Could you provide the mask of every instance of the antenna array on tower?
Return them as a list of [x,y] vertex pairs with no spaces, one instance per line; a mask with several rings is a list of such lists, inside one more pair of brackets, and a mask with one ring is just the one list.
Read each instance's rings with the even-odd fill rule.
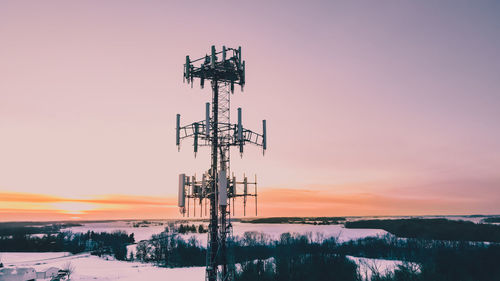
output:
[[[245,84],[245,62],[242,58],[241,46],[236,49],[223,47],[218,53],[213,45],[210,54],[192,61],[188,55],[184,67],[184,80],[192,86],[195,78],[199,79],[201,88],[205,86],[205,80],[211,81],[212,91],[212,104],[206,103],[204,120],[181,126],[180,113],[176,117],[176,145],[180,148],[181,141],[188,138],[193,138],[193,146],[195,157],[200,146],[211,147],[211,166],[200,178],[179,174],[179,194],[178,205],[183,215],[190,215],[190,209],[196,216],[196,205],[199,205],[199,216],[208,215],[210,219],[208,237],[206,280],[210,281],[223,280],[232,280],[233,276],[229,269],[226,240],[231,233],[231,227],[230,217],[234,214],[235,198],[243,197],[244,216],[246,213],[247,197],[255,197],[255,212],[257,216],[257,176],[250,182],[245,175],[242,180],[237,180],[233,172],[231,175],[230,158],[231,147],[238,147],[238,152],[243,155],[245,144],[252,144],[262,147],[263,152],[267,149],[266,130],[266,120],[262,121],[263,129],[262,134],[244,128],[242,118],[242,108],[237,108],[238,120],[236,124],[231,123],[230,116],[230,97],[234,90],[234,85],[240,85],[242,91]],[[207,215],[207,203],[210,208]],[[193,201],[192,209],[189,201]]]

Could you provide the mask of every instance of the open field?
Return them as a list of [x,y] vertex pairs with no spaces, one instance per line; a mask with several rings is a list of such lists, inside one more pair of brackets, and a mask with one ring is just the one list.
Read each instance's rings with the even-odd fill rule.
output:
[[[355,270],[363,277],[372,277],[372,268],[383,274],[399,271],[398,266],[404,265],[404,261],[416,262],[427,267],[437,261],[446,266],[463,262],[460,258],[461,251],[467,251],[481,259],[497,256],[497,251],[494,244],[475,243],[446,241],[440,242],[439,238],[445,237],[451,240],[463,240],[465,236],[470,241],[486,241],[470,235],[479,229],[487,228],[496,229],[500,226],[493,224],[477,224],[471,221],[464,221],[457,218],[466,218],[482,221],[485,217],[473,217],[454,217],[450,221],[443,217],[424,219],[393,217],[387,217],[383,219],[348,217],[343,224],[326,224],[294,223],[305,221],[322,221],[316,218],[291,218],[292,223],[285,223],[287,219],[279,218],[273,223],[233,222],[233,235],[239,237],[235,249],[237,268],[247,268],[252,259],[259,260],[278,261],[287,263],[288,256],[303,257],[298,260],[294,258],[295,262],[302,260],[298,265],[309,267],[309,263],[315,260],[302,259],[317,254],[327,260],[339,254],[347,256],[347,260],[342,260],[346,268],[352,268],[348,261],[354,262]],[[161,260],[139,258],[137,251],[138,244],[127,244],[126,260],[132,252],[133,260],[117,261],[109,252],[99,257],[85,251],[74,255],[67,252],[15,252],[0,253],[0,258],[6,267],[33,267],[37,270],[43,270],[52,266],[63,268],[69,261],[76,268],[71,280],[137,280],[146,278],[148,280],[183,279],[187,281],[203,279],[204,274],[203,259],[194,263],[188,263],[196,259],[187,258],[186,251],[173,249],[174,255],[181,252],[182,263],[174,263],[169,266],[197,266],[169,268]],[[146,240],[172,226],[171,221],[137,221],[82,222],[59,229],[59,231],[85,234],[89,231],[96,233],[109,233],[121,231],[129,235],[134,234],[137,242]],[[204,256],[207,233],[178,234],[179,239],[184,240],[187,246],[197,250],[191,253]],[[31,234],[33,227],[27,224],[29,236],[41,238],[43,234]],[[198,226],[207,222],[191,220],[187,224]],[[494,235],[491,231],[479,231],[480,235]],[[449,255],[451,263],[444,263],[442,258]],[[280,247],[292,253],[283,255]],[[39,224],[35,227],[44,227],[49,225]],[[193,237],[199,241],[192,245]],[[401,239],[396,237],[408,237],[413,239]],[[154,246],[154,239],[148,242]],[[290,238],[290,246],[285,245]],[[460,244],[463,250],[457,250]],[[283,235],[290,232],[291,236]]]
[[71,276],[71,280],[118,280],[122,281],[143,280],[175,280],[196,281],[203,280],[205,272],[205,267],[169,268],[156,267],[152,264],[141,263],[137,262],[129,262],[117,261],[112,259],[108,260],[85,253],[74,255],[67,253],[1,253],[0,256],[5,266],[32,267],[39,271],[51,267],[63,268],[69,261],[75,269],[75,273]]
[[[384,235],[388,232],[378,229],[348,229],[340,225],[284,224],[251,223],[233,222],[233,236],[240,236],[249,231],[262,232],[267,234],[274,238],[278,238],[283,232],[293,232],[303,234],[310,232],[313,233],[320,233],[326,237],[336,237],[340,240],[343,241],[370,236]],[[99,232],[111,232],[120,230],[124,231],[128,234],[133,234],[137,242],[151,238],[152,235],[161,233],[167,225],[156,225],[145,227],[134,227],[129,222],[119,221],[114,222],[98,223],[84,223],[80,226],[71,227],[63,229],[61,231],[84,232],[90,231]],[[193,233],[183,234],[184,238],[193,236],[197,238],[202,245],[206,245],[207,234]],[[202,222],[194,222],[195,226],[196,224],[206,224]]]

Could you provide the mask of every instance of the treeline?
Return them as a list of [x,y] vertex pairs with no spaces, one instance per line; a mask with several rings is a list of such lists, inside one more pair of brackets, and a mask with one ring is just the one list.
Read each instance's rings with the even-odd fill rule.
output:
[[150,221],[144,220],[143,221],[135,222],[132,224],[134,228],[141,227],[149,227],[152,223]]
[[345,257],[334,252],[338,245],[336,238],[325,239],[320,235],[313,236],[311,233],[305,235],[301,235],[294,233],[283,233],[278,240],[274,241],[267,234],[252,232],[247,232],[241,238],[237,238],[235,242],[234,253],[235,261],[241,263],[241,270],[236,270],[235,280],[241,281],[260,280],[267,281],[276,280],[280,281],[321,280],[346,281],[358,280],[357,268],[356,264]]
[[488,224],[478,224],[467,221],[456,221],[444,219],[390,219],[388,220],[364,220],[348,222],[344,223],[346,228],[363,228],[382,229],[399,237],[444,240],[469,241],[500,242],[500,225]]
[[323,253],[313,253],[315,254],[296,256],[288,256],[281,254],[275,258],[270,260],[259,260],[242,263],[241,270],[237,270],[235,276],[235,281],[301,281],[305,280],[312,281],[360,281],[361,278],[357,271],[357,264],[345,257],[333,254]]
[[304,224],[323,225],[338,224],[346,220],[342,217],[270,217],[268,218],[246,219],[241,220],[242,223],[259,223],[280,224]]
[[361,256],[369,258],[379,258],[395,260],[399,260],[417,262],[425,262],[429,256],[433,256],[442,251],[452,249],[463,252],[470,250],[483,250],[491,246],[487,243],[466,241],[429,240],[409,238],[411,239],[399,238],[389,234],[381,237],[367,237],[355,240],[347,241],[338,245],[336,252],[343,255]]
[[[271,240],[269,235],[258,232],[247,232],[241,237],[236,237],[228,241],[229,260],[238,263],[250,260],[261,259],[266,259],[274,256],[280,252],[292,253],[296,255],[310,253],[315,251],[320,247],[325,247],[336,240],[333,239],[325,241],[320,245],[311,239],[312,235],[303,235],[284,233],[278,241]],[[206,248],[201,246],[198,240],[193,236],[187,240],[174,231],[168,231],[155,235],[149,240],[138,242],[135,259],[141,261],[150,262],[154,262],[162,266],[172,267],[187,266],[204,266],[206,263]]]
[[181,234],[192,233],[207,233],[208,231],[209,230],[202,225],[204,224],[200,224],[197,228],[197,226],[193,224],[192,225],[186,224],[180,224],[177,229],[177,232]]
[[126,260],[127,256],[127,250],[126,246],[135,242],[134,234],[133,233],[129,235],[123,231],[115,231],[111,233],[103,232],[97,233],[90,231],[82,235],[86,241],[87,249],[85,250],[90,250],[92,254],[100,256],[109,254],[114,256],[117,260]]
[[[228,258],[231,263],[242,263],[250,260],[274,258],[281,253],[286,253],[287,256],[297,256],[320,252],[334,253],[337,243],[334,238],[324,239],[321,235],[313,236],[312,234],[302,235],[291,233],[285,233],[281,235],[279,240],[273,240],[269,235],[259,232],[245,232],[242,237],[238,237],[228,240]],[[185,266],[204,266],[206,263],[206,248],[201,246],[196,237],[192,236],[187,241],[175,231],[166,231],[158,235],[154,235],[150,240],[138,242],[135,259],[147,262],[154,262],[162,266],[172,267]]]
[[113,255],[120,260],[125,260],[127,252],[126,245],[134,243],[134,234],[129,235],[122,231],[118,231],[111,233],[103,232],[99,233],[91,231],[86,233],[60,232],[56,234],[46,234],[42,236],[33,236],[30,234],[17,233],[13,235],[0,237],[0,252],[70,252],[74,254],[89,250],[92,254],[100,255],[107,254]]
[[500,245],[493,243],[485,243],[465,241],[449,241],[414,239],[402,239],[389,235],[382,237],[370,237],[346,242],[339,245],[336,252],[343,255],[361,256],[371,258],[381,258],[405,261],[419,264],[419,271],[408,264],[400,267],[395,272],[385,275],[375,274],[374,281],[393,280],[439,280],[444,281],[477,280],[500,280],[500,268],[497,263],[500,258]]
[[145,262],[154,262],[161,266],[172,267],[199,266],[204,266],[206,263],[206,249],[200,246],[198,240],[194,237],[189,238],[187,241],[176,232],[172,231],[167,227],[165,232],[163,232],[157,235],[153,235],[151,239],[142,241],[137,244],[135,257],[131,255],[128,260],[134,260],[134,259]]
[[[229,263],[241,264],[240,268],[236,269],[235,279],[240,281],[251,280],[313,280],[349,280],[363,281],[363,276],[357,271],[357,265],[345,256],[349,255],[361,257],[399,260],[406,262],[393,272],[386,273],[373,271],[372,281],[470,281],[487,281],[500,280],[500,268],[497,263],[500,258],[500,245],[474,242],[413,239],[402,239],[389,235],[382,237],[373,237],[340,243],[334,238],[325,238],[321,235],[284,233],[276,241],[265,233],[247,232],[242,236],[229,241],[228,254]],[[191,237],[187,241],[175,232],[165,232],[148,241],[141,241],[137,247],[136,260],[154,262],[162,266],[172,267],[181,266],[205,266],[206,249],[199,244],[195,237]]]
[[490,218],[486,218],[482,220],[482,222],[489,223],[500,223],[500,217],[488,217]]
[[55,234],[59,232],[61,228],[66,228],[74,226],[81,226],[77,223],[56,223],[48,224],[44,222],[4,222],[0,224],[0,236],[7,236],[19,234]]
[[251,256],[247,262],[242,262],[241,270],[236,272],[235,280],[241,281],[252,280],[280,281],[285,280],[365,280],[366,276],[361,275],[356,266],[344,256],[349,255],[374,258],[394,259],[404,261],[394,272],[378,272],[374,266],[370,281],[496,281],[500,280],[500,268],[497,263],[500,258],[500,245],[468,242],[427,241],[420,239],[398,239],[391,236],[368,238],[342,243],[338,243],[333,239],[327,239],[322,242],[310,241],[310,237],[284,234],[278,243],[274,243],[268,246],[275,249],[270,257],[257,258]]

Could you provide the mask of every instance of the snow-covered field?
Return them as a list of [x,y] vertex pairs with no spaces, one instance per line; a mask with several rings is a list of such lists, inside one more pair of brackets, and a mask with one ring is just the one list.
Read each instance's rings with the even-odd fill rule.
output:
[[[196,280],[203,280],[205,267],[177,268],[173,269],[157,267],[151,264],[145,264],[137,262],[128,262],[104,259],[87,253],[74,255],[64,252],[60,253],[0,253],[0,258],[6,267],[32,267],[39,271],[52,267],[64,268],[69,261],[76,270],[71,277],[72,280],[168,280],[181,279],[185,281]],[[273,239],[277,239],[282,233],[290,232],[303,234],[312,233],[314,238],[317,232],[326,237],[336,237],[343,241],[370,236],[383,235],[387,233],[383,230],[363,229],[347,229],[340,225],[312,225],[290,224],[257,224],[233,222],[233,235],[240,236],[249,231],[264,232]],[[91,231],[102,232],[124,231],[129,234],[133,233],[136,241],[148,239],[154,234],[158,234],[164,230],[168,224],[156,221],[146,227],[133,227],[133,222],[127,221],[114,221],[112,222],[103,222],[83,223],[82,225],[63,229],[62,231],[83,232]],[[186,234],[185,237],[196,236],[202,245],[206,246],[207,234]],[[129,245],[129,251],[134,251],[135,245]],[[201,222],[194,222],[189,224],[197,224]]]
[[[297,224],[258,224],[233,222],[233,236],[241,236],[246,232],[251,231],[262,232],[277,240],[281,234],[287,232],[305,234],[311,232],[313,236],[319,233],[325,237],[336,237],[341,241],[346,241],[371,236],[385,235],[387,232],[383,230],[373,229],[348,229],[343,227],[343,225],[319,225]],[[62,231],[83,232],[91,231],[100,232],[111,232],[119,230],[124,231],[129,234],[134,233],[135,240],[138,241],[149,239],[152,235],[161,233],[167,225],[156,225],[145,227],[133,227],[132,223],[124,221],[113,221],[115,222],[92,223],[85,223],[81,226],[72,227],[63,229]],[[207,238],[207,234],[190,233],[185,235],[186,237],[195,236],[199,241],[201,245],[206,246]],[[191,224],[199,225],[199,222],[188,223]]]
[[82,226],[77,226],[66,228],[61,229],[61,231],[71,231],[76,233],[81,232],[93,231],[96,232],[105,232],[124,231],[128,234],[134,233],[134,237],[136,241],[150,239],[153,234],[157,234],[163,232],[166,226],[167,226],[167,222],[162,222],[154,221],[152,225],[147,225],[147,227],[133,227],[133,221],[113,221],[111,222],[104,222],[82,223]]
[[[91,255],[87,253],[73,255],[65,252],[55,253],[19,253],[3,252],[0,257],[6,267],[32,267],[38,271],[42,271],[50,267],[56,267],[62,269],[66,267],[69,262],[74,269],[74,273],[71,276],[71,280],[118,280],[122,281],[133,280],[172,280],[195,281],[203,280],[205,273],[205,267],[167,268],[157,267],[151,264],[133,262],[117,261],[112,259],[108,260]],[[402,264],[402,261],[362,258],[350,256],[347,257],[358,264],[361,275],[369,278],[372,274],[372,270],[376,270],[380,273],[385,273],[394,270],[397,266]]]
[[[242,236],[244,232],[251,231],[263,232],[269,235],[273,238],[278,238],[281,233],[288,232],[293,232],[303,234],[309,232],[316,233],[320,233],[326,237],[337,237],[341,241],[346,241],[371,236],[384,235],[388,233],[383,230],[373,229],[347,229],[340,225],[320,225],[298,224],[261,224],[233,222],[233,236]],[[83,223],[82,226],[76,226],[62,229],[61,231],[84,232],[90,231],[101,232],[111,232],[119,230],[124,231],[129,234],[134,233],[135,241],[150,239],[152,235],[161,233],[167,225],[167,221],[156,220],[152,220],[150,225],[146,225],[146,227],[133,227],[134,221],[121,221],[103,222]],[[471,221],[479,224],[485,217],[455,216],[388,216],[386,217],[346,217],[346,221],[352,221],[368,219],[396,219],[419,218],[425,218],[429,219],[436,218],[444,218],[452,220],[458,220]],[[196,236],[202,245],[206,245],[206,234],[190,234],[185,236]],[[198,221],[188,222],[186,223],[198,225],[202,223]]]
[[[403,262],[398,260],[375,259],[369,258],[357,257],[351,256],[347,256],[347,258],[355,262],[358,266],[358,271],[363,278],[370,280],[374,272],[383,275],[384,275],[390,272],[394,272],[394,271],[398,266],[403,264]],[[415,264],[414,266],[419,267]]]
[[119,280],[123,281],[130,280],[171,280],[198,281],[204,279],[205,271],[205,267],[173,268],[164,268],[156,267],[151,264],[144,264],[136,262],[128,262],[112,260],[108,260],[91,255],[87,253],[74,255],[67,253],[4,253],[0,253],[0,258],[6,267],[33,267],[38,271],[42,271],[50,267],[64,268],[69,261],[74,268],[74,272],[71,276],[71,280]]
[[[74,255],[64,252],[60,253],[0,253],[0,259],[6,267],[32,267],[39,271],[52,267],[64,268],[68,261],[76,269],[70,280],[168,280],[181,279],[185,281],[203,280],[205,272],[204,267],[177,268],[173,269],[156,267],[152,264],[133,262],[118,261],[111,259],[100,258],[86,253]],[[336,237],[341,241],[345,241],[372,236],[387,235],[387,231],[375,229],[348,229],[341,225],[280,224],[260,224],[233,222],[233,236],[240,236],[249,231],[262,232],[268,235],[272,239],[278,239],[281,234],[287,232],[303,234],[310,233],[314,239],[319,233],[323,238]],[[154,221],[144,227],[134,227],[134,221],[114,221],[110,222],[102,222],[84,223],[80,226],[66,228],[61,231],[84,232],[90,231],[103,232],[124,231],[129,234],[133,233],[136,241],[149,239],[152,235],[161,233],[167,225],[167,221]],[[380,272],[392,271],[403,262],[400,261],[348,257],[359,265],[360,272],[364,275],[371,276],[371,268],[375,268]],[[447,218],[453,220],[465,220],[479,222],[485,217],[461,217],[457,216],[441,217],[426,217],[427,218]],[[188,233],[185,237],[196,236],[201,245],[206,246],[207,234]],[[363,219],[398,219],[411,217],[349,217],[348,221]],[[136,245],[129,245],[129,251],[134,251]],[[202,222],[188,222],[188,224],[198,225]]]

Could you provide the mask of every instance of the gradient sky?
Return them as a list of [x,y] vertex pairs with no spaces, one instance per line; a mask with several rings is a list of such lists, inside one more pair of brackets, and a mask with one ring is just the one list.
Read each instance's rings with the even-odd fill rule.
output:
[[256,148],[247,148],[242,160],[234,153],[232,166],[238,176],[258,174],[261,193],[261,215],[394,215],[500,213],[500,1],[247,1],[229,5],[222,1],[3,1],[0,8],[0,220],[80,218],[178,217],[175,198],[179,173],[199,174],[209,166],[209,151],[202,149],[194,160],[191,143],[186,142],[179,153],[175,145],[175,113],[181,113],[183,123],[204,119],[204,105],[210,98],[210,89],[191,88],[182,82],[182,66],[186,55],[196,58],[208,53],[211,45],[235,47],[241,45],[247,65],[247,83],[243,94],[238,89],[232,97],[232,108],[242,106],[244,126],[261,132],[261,119],[268,119],[268,150],[265,156]]

